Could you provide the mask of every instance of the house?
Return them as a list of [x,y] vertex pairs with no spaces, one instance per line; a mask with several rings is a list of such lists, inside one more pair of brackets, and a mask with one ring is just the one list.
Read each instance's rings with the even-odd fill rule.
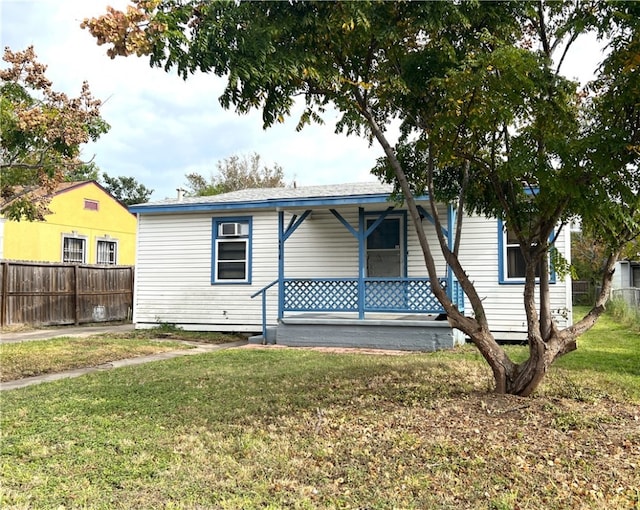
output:
[[[138,215],[137,261],[133,320],[137,328],[150,328],[160,323],[171,323],[190,330],[261,332],[266,341],[294,345],[350,345],[428,350],[452,345],[460,337],[453,335],[447,321],[434,320],[444,311],[433,295],[415,230],[406,209],[389,199],[391,187],[376,182],[309,187],[243,190],[214,196],[181,198],[132,206],[130,210]],[[484,302],[491,327],[502,340],[522,339],[527,329],[523,304],[523,269],[517,248],[500,220],[467,216],[464,223],[459,256]],[[571,322],[571,283],[552,277],[551,302],[561,326]],[[468,301],[437,250],[439,278],[460,310],[471,313]],[[436,232],[432,225],[428,197],[419,197],[418,202],[431,246],[437,246]],[[444,233],[452,243],[455,210],[443,203],[437,208],[447,227]],[[569,229],[557,238],[556,247],[569,258]]]
[[629,288],[640,288],[640,261],[624,260],[619,260],[616,264],[612,284],[612,288],[615,290],[619,290]]
[[623,299],[630,307],[640,309],[640,261],[626,260],[619,260],[616,264],[612,282],[612,288],[611,297],[617,299]]
[[[95,181],[61,182],[52,194],[48,207],[51,213],[45,216],[45,221],[11,221],[0,217],[0,259],[42,262],[64,262],[80,264],[133,265],[135,260],[136,217],[124,206]],[[30,193],[39,193],[38,189]]]

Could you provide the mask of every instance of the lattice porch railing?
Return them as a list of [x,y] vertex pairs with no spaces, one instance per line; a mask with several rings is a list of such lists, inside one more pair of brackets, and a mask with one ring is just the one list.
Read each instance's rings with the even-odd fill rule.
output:
[[[322,278],[294,279],[284,279],[283,312],[382,312],[405,313],[442,313],[443,309],[433,293],[430,280],[421,278],[367,278],[363,280],[363,289],[359,288],[359,278]],[[447,282],[446,278],[441,278],[440,282],[446,288]],[[363,298],[363,306],[361,311],[359,304],[361,294]]]

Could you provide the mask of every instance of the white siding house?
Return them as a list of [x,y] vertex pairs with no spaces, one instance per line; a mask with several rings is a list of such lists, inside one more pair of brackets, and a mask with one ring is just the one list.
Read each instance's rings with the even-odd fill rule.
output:
[[619,290],[629,288],[640,288],[640,261],[625,260],[621,260],[616,263],[615,270],[612,282],[612,288],[615,290]]
[[[403,206],[389,201],[390,187],[375,183],[364,184],[247,190],[207,197],[191,197],[132,206],[130,210],[138,215],[134,319],[137,328],[147,328],[166,322],[191,330],[264,332],[264,327],[279,324],[289,318],[313,313],[367,320],[401,314],[431,318],[442,311],[433,297],[421,250],[411,220]],[[500,221],[472,216],[464,219],[460,259],[483,299],[492,329],[503,339],[521,338],[526,330],[522,299],[524,283],[508,273],[512,263]],[[471,310],[439,252],[435,229],[427,228],[429,240],[434,249],[439,275],[460,309]],[[571,321],[571,282],[554,279],[552,285],[552,305],[563,326]],[[569,258],[569,230],[557,239],[556,248]],[[453,225],[453,208],[441,204],[438,209],[444,224]],[[428,198],[420,198],[425,226],[431,227]]]

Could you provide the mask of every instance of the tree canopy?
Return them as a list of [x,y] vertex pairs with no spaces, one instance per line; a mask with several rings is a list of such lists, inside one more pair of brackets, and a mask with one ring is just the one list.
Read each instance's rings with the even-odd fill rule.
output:
[[242,156],[234,155],[217,162],[217,173],[208,178],[197,172],[190,173],[185,176],[187,180],[187,193],[192,196],[204,196],[251,188],[264,188],[285,187],[283,168],[277,164],[272,167],[261,165],[261,158],[259,154],[254,153],[248,156]]
[[[447,312],[450,323],[471,338],[493,370],[497,391],[526,395],[535,390],[551,362],[576,348],[576,338],[595,323],[608,297],[613,267],[623,245],[640,231],[639,169],[640,145],[640,4],[632,2],[265,2],[184,2],[135,0],[125,13],[109,8],[106,15],[82,22],[101,43],[109,43],[109,55],[149,54],[151,64],[175,70],[184,77],[199,71],[226,77],[228,85],[220,98],[221,105],[241,113],[260,108],[265,129],[289,115],[297,97],[307,103],[298,125],[322,121],[323,110],[330,104],[341,113],[335,130],[367,137],[379,143],[386,155],[374,172],[393,183],[414,221],[431,281],[438,281],[433,252],[440,249],[472,304],[473,316],[462,315],[437,283],[432,289]],[[440,246],[430,246],[420,221],[413,195],[425,192],[439,201],[455,202],[461,211],[501,218],[514,231],[526,264],[524,303],[527,319],[529,358],[519,364],[512,360],[493,338],[481,298],[464,271],[463,264],[442,234],[440,216],[431,201]],[[553,239],[576,217],[592,230],[606,247],[602,292],[587,317],[560,331],[550,310],[548,275],[551,267],[561,273],[567,263],[553,253]],[[608,53],[587,89],[581,89],[558,71],[577,38],[588,31],[608,40]],[[387,136],[387,129],[395,119],[402,123],[402,138],[395,146]],[[457,223],[456,237],[462,232],[462,223]]]
[[123,204],[128,206],[148,202],[150,196],[154,190],[148,188],[142,184],[138,183],[135,178],[126,176],[111,177],[106,173],[102,173],[102,182],[104,187],[109,193]]
[[0,71],[0,130],[2,134],[0,145],[0,211],[6,218],[14,220],[24,219],[29,220],[42,219],[48,202],[48,194],[39,194],[37,200],[26,194],[37,186],[49,192],[53,191],[58,183],[64,180],[66,174],[75,172],[83,163],[80,159],[80,146],[107,132],[109,126],[100,116],[101,101],[93,97],[86,82],[82,84],[80,96],[73,98],[53,89],[51,81],[45,76],[46,66],[38,62],[33,46],[23,51],[13,51],[9,48],[5,49],[3,60],[10,65]]

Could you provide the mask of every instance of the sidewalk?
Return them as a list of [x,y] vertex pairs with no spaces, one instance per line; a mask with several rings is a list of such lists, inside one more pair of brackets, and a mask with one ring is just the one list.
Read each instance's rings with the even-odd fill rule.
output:
[[[176,357],[201,354],[245,345],[248,343],[244,340],[222,344],[207,344],[184,341],[185,345],[195,346],[194,348],[164,352],[150,355],[113,361],[101,365],[30,377],[12,381],[0,382],[0,391],[16,389],[47,382],[68,378],[74,378],[87,374],[117,368],[136,365],[150,362],[171,359]],[[10,343],[62,337],[85,337],[98,334],[112,332],[124,332],[133,330],[133,325],[129,324],[118,325],[68,327],[59,329],[38,330],[10,333],[2,333],[0,343]]]
[[68,326],[56,328],[41,329],[13,332],[4,332],[0,333],[0,343],[9,343],[65,337],[85,337],[99,334],[112,332],[117,333],[132,331],[134,328],[133,324],[114,324],[98,325],[76,326]]

